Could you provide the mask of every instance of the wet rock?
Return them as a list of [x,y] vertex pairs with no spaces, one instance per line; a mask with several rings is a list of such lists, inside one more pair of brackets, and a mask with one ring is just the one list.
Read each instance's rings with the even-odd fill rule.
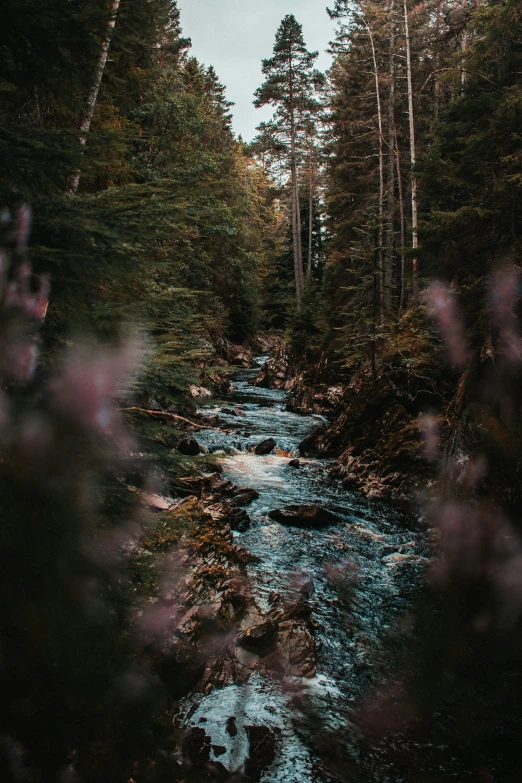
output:
[[232,530],[243,533],[249,529],[251,525],[251,521],[247,512],[241,508],[231,508],[227,516],[227,521]]
[[221,411],[222,414],[230,416],[237,416],[240,414],[234,409],[226,408],[222,408]]
[[301,465],[301,463],[299,459],[293,459],[288,462],[288,466],[294,468],[299,468]]
[[199,764],[210,759],[211,738],[207,736],[205,730],[199,727],[193,727],[185,738],[182,744],[182,753],[184,761],[193,764]]
[[287,347],[281,345],[276,348],[273,354],[262,367],[258,376],[253,385],[263,388],[290,388],[292,371],[291,364],[291,360],[289,356]]
[[306,372],[295,378],[291,396],[286,405],[286,410],[304,415],[331,415],[338,407],[342,401],[344,393],[344,389],[343,385],[329,386],[323,383],[317,383],[306,377]]
[[250,368],[256,366],[253,360],[252,353],[246,350],[236,351],[232,356],[230,360],[230,365],[236,367]]
[[[210,503],[225,502],[230,506],[239,507],[247,505],[259,497],[259,493],[255,490],[251,488],[242,486],[238,487],[230,481],[224,480],[217,473],[210,476],[205,477],[205,481],[200,487],[200,492],[207,496]],[[196,483],[192,486],[198,486]]]
[[268,438],[260,442],[254,449],[255,455],[267,455],[271,453],[277,445],[276,441],[272,438]]
[[254,500],[259,498],[259,493],[254,489],[247,487],[236,487],[233,492],[229,504],[232,506],[245,506],[250,504]]
[[326,429],[324,424],[319,424],[312,432],[309,436],[308,436],[300,443],[298,448],[299,452],[302,456],[314,455],[318,450],[318,445],[321,441],[321,437],[325,434]]
[[276,654],[278,659],[278,663],[286,675],[309,678],[315,676],[317,661],[317,653],[315,641],[310,632],[299,622],[295,620],[288,620],[280,623]]
[[226,747],[221,745],[216,745],[212,744],[211,747],[214,754],[214,755],[218,757],[224,755],[226,752]]
[[356,474],[350,473],[343,478],[342,485],[344,489],[357,489],[360,484],[359,480]]
[[300,527],[322,527],[338,523],[342,521],[340,518],[331,512],[318,506],[317,505],[293,505],[278,509],[273,510],[269,512],[269,517],[283,524]]
[[249,651],[257,654],[263,656],[267,654],[275,648],[278,628],[276,623],[273,620],[269,619],[264,622],[247,629],[237,637],[237,645]]
[[194,438],[188,437],[181,440],[177,447],[179,452],[184,455],[189,456],[196,456],[200,454],[204,451],[200,445]]
[[306,598],[310,598],[315,592],[315,584],[311,578],[306,578],[299,587],[299,592],[302,596]]
[[276,735],[268,726],[244,726],[246,731],[249,743],[249,750],[248,757],[245,762],[244,770],[248,780],[257,782],[261,779],[262,773],[274,762],[276,747]]
[[281,620],[296,620],[303,621],[307,623],[310,621],[312,614],[312,608],[307,602],[303,600],[285,609],[281,616]]
[[230,735],[229,736],[233,737],[237,736],[238,730],[236,724],[236,716],[231,716],[227,718],[226,728],[226,732]]

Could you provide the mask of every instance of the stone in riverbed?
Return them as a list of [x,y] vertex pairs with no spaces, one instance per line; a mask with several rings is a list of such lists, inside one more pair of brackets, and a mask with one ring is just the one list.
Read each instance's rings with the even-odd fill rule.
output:
[[245,763],[245,773],[248,780],[253,782],[260,780],[263,772],[271,765],[275,758],[276,742],[276,736],[273,730],[266,726],[253,725],[244,727],[248,737],[249,745],[249,753]]
[[203,449],[197,441],[193,438],[189,437],[190,438],[183,438],[178,445],[178,451],[182,454],[188,456],[196,456],[203,452]]
[[238,731],[236,724],[236,716],[231,716],[227,718],[226,727],[226,731],[231,737],[235,737],[237,735]]
[[232,530],[243,533],[249,529],[251,524],[250,518],[248,514],[244,509],[231,507],[227,516],[226,519]]
[[299,527],[322,527],[338,523],[342,521],[339,517],[327,510],[314,505],[293,505],[273,510],[269,512],[269,517],[283,524]]
[[301,465],[301,463],[299,459],[293,459],[289,461],[288,466],[294,468],[299,468]]
[[267,455],[271,453],[277,445],[276,441],[272,438],[269,438],[262,441],[256,446],[254,450],[255,454],[260,455]]
[[247,487],[235,487],[232,496],[228,502],[231,507],[238,507],[248,505],[255,500],[259,498],[259,493],[254,489]]
[[264,622],[245,630],[237,639],[237,644],[244,649],[262,656],[266,654],[275,648],[277,637],[277,624],[269,618]]

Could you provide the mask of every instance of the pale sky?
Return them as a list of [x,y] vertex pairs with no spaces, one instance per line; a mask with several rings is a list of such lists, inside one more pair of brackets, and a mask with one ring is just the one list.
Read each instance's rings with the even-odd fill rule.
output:
[[192,39],[192,53],[201,63],[214,66],[220,80],[227,88],[227,97],[236,104],[232,109],[234,131],[249,142],[255,134],[255,128],[261,121],[270,117],[271,111],[269,107],[256,110],[252,104],[254,90],[262,84],[261,59],[271,57],[277,29],[285,14],[293,14],[302,25],[305,42],[310,51],[320,51],[316,67],[324,72],[329,66],[332,58],[324,52],[334,35],[335,26],[326,13],[326,5],[333,6],[333,1],[323,0],[178,0],[183,34]]

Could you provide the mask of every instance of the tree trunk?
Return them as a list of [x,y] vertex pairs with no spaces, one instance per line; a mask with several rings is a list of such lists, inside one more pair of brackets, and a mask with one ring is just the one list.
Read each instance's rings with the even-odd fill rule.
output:
[[303,255],[301,243],[301,212],[299,204],[299,182],[297,176],[297,164],[295,144],[295,117],[294,94],[294,82],[292,61],[290,61],[290,155],[291,159],[290,164],[291,173],[292,201],[292,233],[294,256],[295,290],[297,302],[297,309],[301,309],[301,303],[303,299]]
[[312,155],[310,152],[309,161],[309,215],[308,238],[308,250],[307,273],[309,279],[311,279],[312,271],[312,244],[313,222],[313,168]]
[[415,127],[414,122],[413,89],[412,81],[411,52],[408,13],[406,0],[404,0],[404,16],[406,47],[406,54],[408,97],[408,107],[410,134],[410,154],[411,176],[412,216],[412,246],[414,253],[412,266],[413,276],[413,301],[414,307],[418,307],[419,303],[419,288],[418,261],[416,253],[418,246],[418,222],[417,199],[417,180],[415,171],[416,161]]
[[379,309],[381,321],[383,317],[383,301],[384,283],[383,260],[383,230],[384,208],[384,166],[383,143],[383,128],[379,78],[376,54],[373,35],[368,22],[363,20],[370,40],[373,60],[376,94],[378,126],[379,146],[379,214],[378,237],[378,263],[380,290],[379,303]]
[[297,306],[298,310],[301,309],[303,288],[303,273],[302,250],[301,225],[299,195],[299,187],[297,171],[296,148],[295,113],[293,79],[293,68],[291,60],[290,63],[290,82],[289,87],[290,109],[290,116],[291,166],[292,219],[293,248]]
[[[87,142],[87,136],[89,132],[97,101],[102,80],[108,56],[111,41],[121,0],[112,0],[110,16],[107,28],[106,36],[102,44],[91,90],[87,100],[86,110],[81,120],[80,127],[80,145],[85,146]],[[66,190],[67,195],[76,195],[79,186],[81,173],[79,169],[70,176]]]
[[394,114],[395,104],[395,41],[394,18],[394,0],[391,0],[390,11],[391,15],[390,48],[389,81],[388,114],[388,173],[386,254],[384,284],[384,294],[385,308],[390,311],[392,306],[394,246],[395,200],[395,118]]
[[406,283],[405,276],[406,268],[405,257],[406,237],[405,214],[402,180],[400,157],[400,153],[396,130],[395,132],[395,150],[396,156],[397,176],[399,200],[400,223],[401,227],[401,289],[399,311],[399,316],[403,314],[406,304]]

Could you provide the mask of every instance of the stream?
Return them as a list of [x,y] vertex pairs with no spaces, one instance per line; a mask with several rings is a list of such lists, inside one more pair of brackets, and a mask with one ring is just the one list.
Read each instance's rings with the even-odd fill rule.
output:
[[[247,509],[253,523],[248,531],[236,534],[242,544],[261,560],[247,568],[257,603],[267,609],[272,591],[288,597],[296,574],[311,579],[315,589],[310,601],[317,629],[318,665],[316,677],[279,682],[255,673],[246,684],[216,689],[206,696],[188,697],[183,707],[186,726],[203,725],[213,744],[227,748],[217,759],[232,772],[242,767],[248,747],[245,725],[268,725],[278,736],[276,759],[260,780],[266,783],[320,783],[347,778],[332,773],[332,760],[324,765],[325,756],[335,756],[341,747],[344,761],[358,771],[354,780],[406,780],[388,769],[384,755],[380,759],[378,751],[362,753],[358,733],[350,720],[353,710],[388,663],[386,639],[404,617],[422,579],[426,553],[425,544],[415,522],[386,505],[369,501],[355,492],[346,491],[329,474],[329,460],[302,460],[299,468],[288,466],[301,441],[321,423],[321,417],[300,415],[286,411],[286,392],[252,386],[258,370],[238,370],[232,381],[234,389],[223,403],[201,409],[203,415],[218,415],[223,428],[234,433],[210,430],[200,432],[198,439],[212,453],[221,454],[224,476],[236,484],[255,488],[260,496]],[[333,511],[343,522],[320,530],[283,526],[267,517],[269,510],[293,504],[314,504]],[[258,456],[247,450],[269,436],[275,438],[278,448],[269,456]],[[226,732],[227,717],[235,715],[238,731],[234,738]],[[258,357],[259,366],[267,357]]]

